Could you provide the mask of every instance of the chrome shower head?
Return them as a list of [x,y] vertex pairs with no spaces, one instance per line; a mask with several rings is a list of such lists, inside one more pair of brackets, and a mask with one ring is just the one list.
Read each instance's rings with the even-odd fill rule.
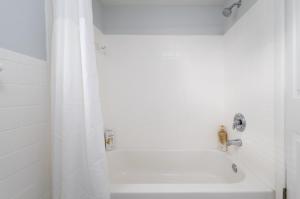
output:
[[228,17],[230,17],[232,13],[232,9],[228,8],[224,8],[223,11],[223,16]]
[[234,3],[230,6],[226,8],[223,9],[223,16],[228,17],[230,17],[232,15],[232,11],[234,7],[240,8],[242,4],[242,0],[238,0],[240,1]]

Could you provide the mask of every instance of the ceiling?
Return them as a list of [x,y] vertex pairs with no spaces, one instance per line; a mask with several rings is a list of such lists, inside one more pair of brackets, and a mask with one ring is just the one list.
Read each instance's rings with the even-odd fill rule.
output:
[[191,5],[208,6],[224,6],[227,0],[100,0],[106,5],[171,5],[185,5],[187,6]]

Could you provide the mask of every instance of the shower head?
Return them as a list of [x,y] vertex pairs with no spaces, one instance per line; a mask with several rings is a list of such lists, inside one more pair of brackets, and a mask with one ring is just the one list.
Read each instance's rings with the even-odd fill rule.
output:
[[230,17],[232,15],[232,11],[234,7],[240,8],[242,4],[242,0],[238,0],[240,1],[234,3],[230,6],[226,8],[223,9],[223,16],[228,17]]
[[228,8],[224,8],[223,11],[223,16],[228,17],[230,17],[232,13],[232,9]]

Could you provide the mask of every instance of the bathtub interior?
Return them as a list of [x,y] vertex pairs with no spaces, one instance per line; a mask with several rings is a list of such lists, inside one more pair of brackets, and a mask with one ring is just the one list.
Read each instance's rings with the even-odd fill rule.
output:
[[[233,161],[232,157],[225,153],[215,150],[123,150],[112,151],[107,153],[111,186],[112,199],[209,199],[274,199],[274,192],[271,188],[267,186],[248,170],[245,166]],[[235,162],[237,166],[237,172],[233,172],[232,165]]]
[[233,170],[232,167],[234,163],[229,157],[222,153],[217,151],[161,151],[157,150],[151,151],[140,150],[138,151],[117,151],[109,152],[108,155],[110,175],[111,182],[115,184],[208,184],[237,183],[242,181],[245,177],[243,170],[238,168],[236,174]]

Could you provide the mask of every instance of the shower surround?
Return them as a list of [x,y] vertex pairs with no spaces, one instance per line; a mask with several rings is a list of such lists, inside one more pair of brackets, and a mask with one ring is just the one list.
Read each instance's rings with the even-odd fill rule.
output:
[[[273,18],[274,1],[268,0],[258,1],[225,35],[112,35],[104,35],[97,32],[97,41],[99,46],[106,46],[105,50],[98,50],[98,59],[100,68],[101,90],[105,128],[116,130],[117,150],[108,155],[117,158],[120,153],[124,160],[128,158],[134,160],[133,156],[146,150],[145,157],[152,151],[161,150],[161,154],[168,154],[167,151],[192,151],[201,154],[208,150],[214,150],[217,146],[217,132],[220,124],[226,124],[231,139],[240,138],[244,141],[244,145],[239,149],[232,147],[228,153],[229,159],[241,167],[246,177],[239,182],[231,184],[237,192],[243,191],[239,183],[247,184],[249,178],[255,179],[263,185],[263,191],[258,188],[257,193],[270,193],[269,197],[262,194],[262,198],[273,198],[272,191],[276,188],[275,172],[275,132],[274,128],[275,112],[275,90],[274,82],[277,75],[275,71],[275,24]],[[123,181],[120,186],[113,186],[113,191],[131,194],[131,184],[138,184],[147,190],[158,191],[156,186],[152,185],[145,179],[137,183]],[[236,133],[231,130],[233,117],[236,112],[243,112],[249,125],[244,133]],[[183,184],[184,179],[179,179],[163,185],[168,187],[170,183],[176,191],[175,184]],[[142,160],[149,162],[161,162],[157,159]],[[156,176],[155,170],[149,168],[149,172]],[[125,163],[131,172],[136,170]],[[153,165],[153,169],[160,169],[159,165]],[[138,157],[144,156],[139,154],[136,161],[143,161]],[[162,184],[156,179],[155,184]],[[208,190],[201,189],[203,194]],[[219,154],[215,151],[209,154]],[[250,182],[249,187],[255,187]],[[198,155],[200,159],[205,157]]]

